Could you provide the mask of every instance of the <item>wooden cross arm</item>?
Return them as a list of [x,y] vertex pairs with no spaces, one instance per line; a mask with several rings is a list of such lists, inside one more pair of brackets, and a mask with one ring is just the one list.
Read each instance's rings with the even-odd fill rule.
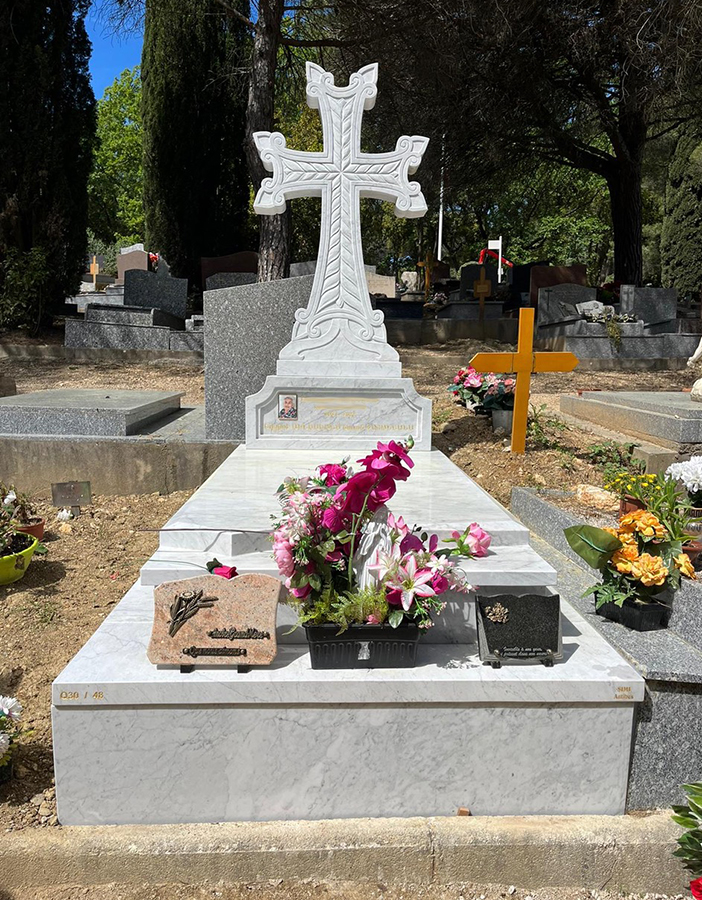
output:
[[469,364],[478,372],[486,372],[509,373],[515,371],[514,365],[514,361],[516,354],[508,353],[478,353],[471,359]]
[[574,370],[579,362],[578,358],[573,354],[569,352],[550,352],[546,353],[534,353],[534,359],[533,372],[569,372]]

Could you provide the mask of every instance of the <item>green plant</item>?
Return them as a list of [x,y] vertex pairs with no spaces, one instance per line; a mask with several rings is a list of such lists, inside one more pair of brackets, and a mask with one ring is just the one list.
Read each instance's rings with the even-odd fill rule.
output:
[[687,797],[687,805],[673,805],[674,814],[671,819],[687,831],[677,840],[679,847],[673,854],[684,861],[685,869],[696,879],[702,878],[702,782],[682,785]]
[[621,324],[613,317],[608,317],[605,322],[605,325],[609,340],[615,352],[619,352],[621,348],[622,336]]
[[37,518],[37,510],[32,500],[28,495],[17,490],[14,485],[7,485],[3,482],[0,482],[0,502],[4,510],[10,514],[10,518],[15,522],[24,525],[30,524],[33,518]]
[[549,412],[546,404],[542,404],[538,407],[531,403],[527,427],[527,438],[534,449],[564,449],[558,437],[567,428],[566,423],[554,414]]
[[633,459],[633,454],[637,446],[634,442],[622,444],[612,440],[604,440],[604,441],[590,445],[585,449],[584,458],[601,468],[606,480],[610,480],[622,469],[640,471],[643,462]]

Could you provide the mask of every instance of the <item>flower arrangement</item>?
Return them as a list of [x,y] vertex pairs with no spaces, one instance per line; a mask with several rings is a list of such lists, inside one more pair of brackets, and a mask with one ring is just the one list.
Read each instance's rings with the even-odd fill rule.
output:
[[29,496],[18,491],[14,486],[0,482],[0,496],[2,499],[2,512],[11,520],[22,525],[30,524],[33,520],[37,518],[37,511]]
[[458,401],[468,408],[473,408],[475,412],[498,410],[512,410],[514,405],[514,393],[516,381],[513,375],[497,375],[493,373],[480,373],[470,366],[460,369],[447,389]]
[[693,456],[688,460],[683,462],[671,464],[666,471],[666,475],[684,485],[693,508],[698,508],[702,507],[702,456]]
[[662,603],[659,595],[666,590],[677,590],[682,576],[695,580],[696,576],[689,558],[683,551],[681,541],[673,539],[659,518],[647,510],[637,510],[620,517],[618,527],[602,529],[587,525],[575,526],[565,529],[565,536],[572,549],[590,566],[600,570],[602,582],[593,586],[585,593],[594,595],[597,610],[607,603],[612,603],[621,608],[626,601],[637,603]]
[[386,505],[396,492],[397,483],[408,479],[414,464],[409,454],[414,443],[382,442],[369,455],[357,461],[362,468],[355,472],[346,461],[319,466],[311,477],[285,479],[277,492],[284,512],[274,523],[273,553],[290,595],[289,604],[297,609],[300,625],[337,624],[341,632],[353,624],[389,625],[395,628],[408,621],[425,629],[432,626],[432,616],[440,613],[445,606],[442,595],[451,590],[468,590],[464,577],[449,556],[486,556],[491,537],[475,523],[462,533],[454,532],[444,549],[438,550],[439,537],[421,533],[390,513]]
[[17,741],[19,733],[19,722],[22,711],[22,706],[16,699],[8,696],[0,696],[0,774],[4,774],[3,770],[10,765],[14,746]]
[[669,540],[684,541],[688,539],[691,522],[689,500],[681,494],[678,482],[668,475],[633,473],[625,470],[615,475],[605,487],[619,495],[620,499],[637,501],[648,511],[660,520],[667,533]]
[[618,495],[620,499],[630,498],[639,502],[646,506],[651,502],[654,494],[660,490],[659,479],[658,475],[633,472],[627,469],[623,469],[612,476],[610,480],[604,484],[604,488]]
[[683,785],[683,789],[688,797],[688,801],[686,805],[673,806],[673,820],[685,829],[685,833],[678,839],[678,848],[673,855],[683,860],[685,864],[685,868],[692,875],[694,880],[690,884],[690,890],[695,900],[702,900],[702,782]]

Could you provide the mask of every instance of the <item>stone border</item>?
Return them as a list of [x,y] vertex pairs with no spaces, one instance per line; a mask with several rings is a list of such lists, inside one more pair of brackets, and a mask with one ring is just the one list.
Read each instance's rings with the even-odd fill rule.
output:
[[311,881],[396,885],[503,884],[522,888],[561,887],[601,889],[608,885],[623,891],[680,893],[687,883],[681,864],[671,855],[680,831],[665,812],[649,816],[473,817],[344,820],[203,825],[35,828],[4,834],[0,846],[0,892],[52,885],[207,883],[241,884],[274,880],[297,883]]
[[0,359],[26,360],[31,359],[59,360],[83,362],[99,361],[114,362],[150,363],[155,361],[194,365],[202,365],[205,352],[189,350],[127,350],[100,348],[89,349],[83,348],[69,348],[59,345],[4,344],[0,341]]

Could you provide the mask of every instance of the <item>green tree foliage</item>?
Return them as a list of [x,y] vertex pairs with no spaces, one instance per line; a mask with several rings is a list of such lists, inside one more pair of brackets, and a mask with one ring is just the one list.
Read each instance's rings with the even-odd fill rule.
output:
[[141,81],[138,66],[124,71],[107,89],[97,105],[97,142],[93,169],[89,183],[89,226],[96,239],[107,244],[123,243],[130,244],[144,240],[143,179],[143,144],[141,106]]
[[[226,15],[210,0],[150,0],[146,9],[144,44],[142,61],[144,152],[144,189],[146,240],[150,249],[164,254],[175,274],[200,284],[199,257],[220,255],[249,248],[250,238],[247,230],[248,178],[244,154],[246,86],[238,83],[248,42],[246,26],[236,17]],[[241,14],[248,16],[248,0],[238,0]]]
[[665,206],[666,211],[661,238],[662,280],[665,285],[676,287],[682,296],[691,295],[698,298],[702,289],[702,130],[699,125],[695,128],[688,128],[680,135],[670,164]]
[[36,330],[47,312],[79,287],[86,252],[87,182],[91,166],[95,124],[95,105],[88,72],[90,46],[84,23],[90,0],[49,0],[40,4],[32,0],[5,0],[0,7],[0,161],[0,326],[27,324]]

